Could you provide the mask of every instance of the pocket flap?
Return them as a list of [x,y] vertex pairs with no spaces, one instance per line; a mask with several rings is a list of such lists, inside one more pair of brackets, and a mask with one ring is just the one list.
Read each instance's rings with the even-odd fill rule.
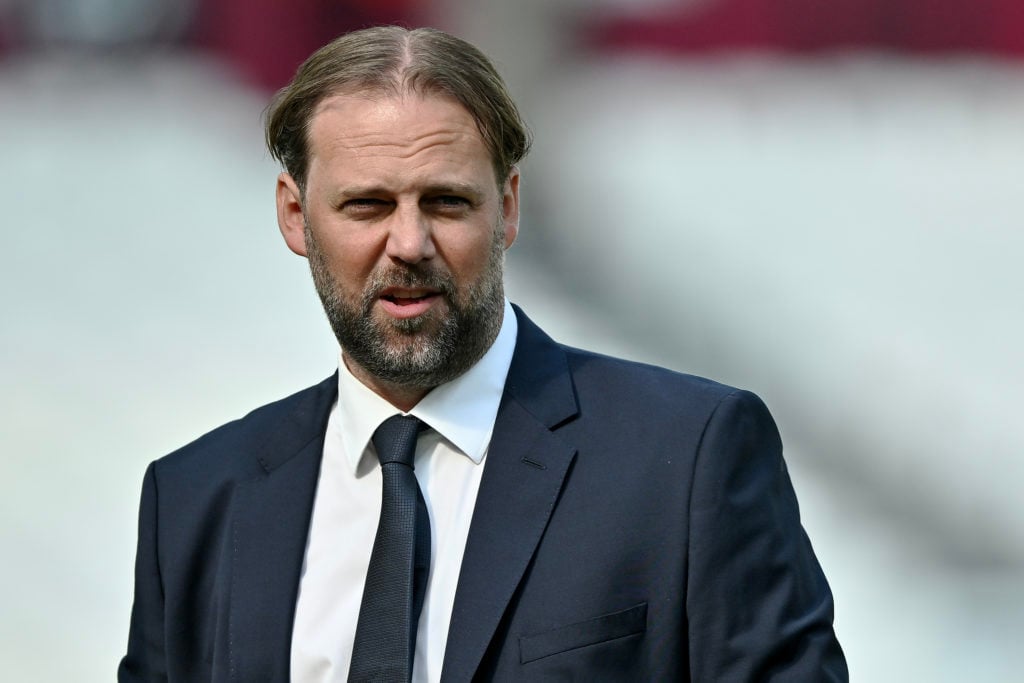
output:
[[542,633],[519,637],[521,663],[524,664],[554,654],[627,636],[642,633],[646,628],[647,602],[626,609],[553,629]]

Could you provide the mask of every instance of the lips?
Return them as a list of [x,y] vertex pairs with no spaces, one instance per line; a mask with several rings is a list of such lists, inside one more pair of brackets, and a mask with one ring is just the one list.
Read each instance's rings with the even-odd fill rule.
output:
[[379,294],[379,301],[386,312],[397,318],[407,318],[421,315],[429,310],[440,298],[440,292],[432,289],[404,288],[391,287],[384,290]]
[[413,289],[389,288],[380,293],[380,298],[393,302],[399,305],[408,305],[432,297],[438,296],[439,292],[432,289]]

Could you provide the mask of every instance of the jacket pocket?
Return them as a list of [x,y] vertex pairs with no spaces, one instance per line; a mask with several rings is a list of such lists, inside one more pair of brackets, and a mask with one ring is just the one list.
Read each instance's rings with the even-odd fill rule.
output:
[[623,610],[607,614],[591,619],[556,628],[542,633],[519,637],[520,653],[520,663],[525,664],[555,654],[644,632],[646,628],[647,602]]

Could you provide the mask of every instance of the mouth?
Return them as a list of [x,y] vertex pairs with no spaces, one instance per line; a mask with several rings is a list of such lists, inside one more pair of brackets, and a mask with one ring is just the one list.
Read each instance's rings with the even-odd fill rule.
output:
[[379,294],[378,298],[385,311],[393,317],[403,319],[418,316],[426,312],[441,300],[441,294],[438,290],[418,288],[404,288],[392,287],[384,290]]

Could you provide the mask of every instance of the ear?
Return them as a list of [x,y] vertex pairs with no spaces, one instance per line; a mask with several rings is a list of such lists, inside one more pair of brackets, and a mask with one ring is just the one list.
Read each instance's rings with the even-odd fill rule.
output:
[[280,230],[289,249],[300,256],[307,257],[305,242],[305,224],[301,193],[293,178],[287,173],[282,172],[277,178],[276,193],[277,217]]
[[504,235],[505,249],[510,248],[518,235],[519,223],[519,197],[520,173],[517,166],[513,166],[510,170],[503,188],[502,205],[502,220],[504,227]]

